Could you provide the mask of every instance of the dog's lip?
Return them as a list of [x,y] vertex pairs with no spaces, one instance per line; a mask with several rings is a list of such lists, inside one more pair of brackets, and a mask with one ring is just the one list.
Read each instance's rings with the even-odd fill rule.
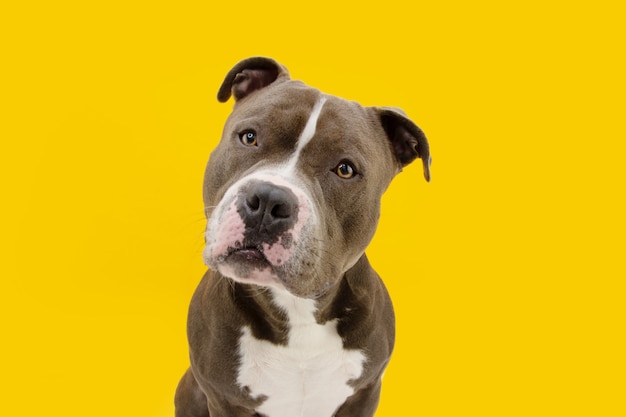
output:
[[237,260],[262,265],[270,265],[270,263],[264,254],[262,248],[258,246],[243,246],[245,247],[230,248],[226,257]]
[[248,260],[252,261],[259,260],[266,260],[266,257],[260,249],[256,247],[244,247],[246,248],[235,249],[230,251],[230,255],[235,254],[242,256]]

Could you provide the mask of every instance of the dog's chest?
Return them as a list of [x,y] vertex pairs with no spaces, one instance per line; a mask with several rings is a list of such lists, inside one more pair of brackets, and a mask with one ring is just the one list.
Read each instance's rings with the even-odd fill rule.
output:
[[288,314],[291,324],[287,346],[283,346],[257,339],[252,335],[250,328],[244,327],[239,343],[240,365],[238,372],[238,385],[249,388],[251,396],[267,398],[256,410],[266,417],[331,417],[334,413],[354,391],[348,382],[356,379],[362,374],[365,357],[361,351],[344,349],[342,341],[336,330],[336,320],[321,325],[315,322],[314,314],[315,309],[313,300],[296,299],[288,295],[277,295],[276,301]]

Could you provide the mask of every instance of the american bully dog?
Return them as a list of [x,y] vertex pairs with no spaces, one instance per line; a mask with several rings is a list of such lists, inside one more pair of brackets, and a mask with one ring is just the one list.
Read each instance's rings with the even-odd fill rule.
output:
[[218,93],[218,100],[225,103],[232,95],[235,106],[225,125],[221,141],[210,156],[204,180],[204,198],[207,220],[203,258],[209,268],[192,298],[188,316],[188,336],[191,365],[179,383],[175,399],[177,417],[372,417],[378,405],[382,376],[394,346],[394,313],[388,292],[364,253],[377,228],[381,197],[393,178],[408,164],[420,158],[426,180],[430,180],[430,153],[426,136],[401,110],[385,107],[368,107],[323,93],[291,78],[285,67],[270,58],[256,57],[240,61],[226,76]]

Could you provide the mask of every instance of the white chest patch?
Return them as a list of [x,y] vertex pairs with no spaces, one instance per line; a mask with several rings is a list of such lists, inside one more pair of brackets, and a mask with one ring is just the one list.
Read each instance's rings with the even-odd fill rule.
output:
[[284,291],[272,290],[275,302],[286,311],[290,321],[290,328],[287,346],[278,345],[254,338],[249,327],[243,328],[239,343],[240,365],[237,381],[241,387],[248,386],[253,397],[264,396],[268,398],[255,410],[267,417],[332,417],[334,413],[354,391],[348,382],[357,378],[361,375],[366,357],[360,350],[344,350],[342,341],[336,330],[336,320],[321,325],[316,322],[314,315],[316,309],[314,301],[297,298]]

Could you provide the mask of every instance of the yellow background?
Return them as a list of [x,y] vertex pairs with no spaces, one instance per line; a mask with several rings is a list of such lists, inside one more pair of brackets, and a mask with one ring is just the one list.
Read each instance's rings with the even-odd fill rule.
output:
[[367,254],[392,293],[398,316],[397,348],[386,376],[378,416],[626,416],[624,317],[624,170],[625,158],[624,13],[616,1],[339,2],[239,2],[148,2],[96,1],[4,2],[0,9],[0,118],[1,238],[0,289],[0,414],[10,416],[173,416],[172,392],[188,363],[185,330],[186,306],[204,270],[201,260],[203,222],[201,184],[205,162],[232,104],[219,104],[214,97],[225,73],[240,59],[257,54],[274,57],[289,68],[293,76],[325,91],[370,105],[401,106],[428,134],[433,151],[433,183],[425,184],[417,163],[400,174],[385,196],[381,226]]

